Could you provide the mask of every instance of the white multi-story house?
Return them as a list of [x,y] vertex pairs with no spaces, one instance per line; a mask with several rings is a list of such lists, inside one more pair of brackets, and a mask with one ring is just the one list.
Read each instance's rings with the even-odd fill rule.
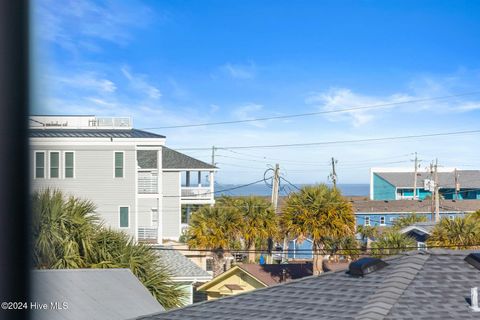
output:
[[97,212],[107,226],[124,231],[139,241],[147,241],[151,243],[162,243],[163,239],[178,240],[186,223],[192,207],[197,205],[214,204],[214,175],[216,167],[165,147],[166,136],[134,129],[130,118],[111,118],[91,116],[30,116],[30,146],[32,161],[31,179],[33,192],[48,188],[59,189],[68,195],[72,195],[90,200],[97,206]]

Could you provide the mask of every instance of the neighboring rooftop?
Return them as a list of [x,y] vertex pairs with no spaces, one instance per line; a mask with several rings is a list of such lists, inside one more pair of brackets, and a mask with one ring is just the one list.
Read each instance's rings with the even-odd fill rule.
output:
[[[299,279],[307,276],[311,276],[313,272],[312,264],[308,263],[299,263],[295,264],[267,264],[263,265],[255,264],[242,264],[236,265],[268,286],[274,285],[284,281],[288,282],[294,279]],[[282,279],[283,275],[283,270],[285,270],[285,279]]]
[[169,246],[155,246],[154,249],[159,248],[156,251],[160,258],[161,263],[167,268],[171,275],[175,278],[195,278],[201,281],[209,281],[212,277],[209,273],[205,271],[178,251],[173,249],[173,247]]
[[[385,212],[394,213],[408,213],[412,212],[421,213],[431,213],[431,202],[427,200],[360,200],[358,201],[352,201],[352,204],[356,213],[380,213]],[[480,209],[480,200],[464,200],[460,201],[450,200],[442,200],[440,202],[440,212],[457,212],[461,213],[468,212],[473,212]]]
[[434,250],[427,252],[417,251],[386,259],[389,265],[379,270],[361,277],[352,277],[344,271],[326,273],[318,277],[313,276],[233,296],[200,303],[180,309],[136,318],[145,320],[176,319],[225,319],[234,320],[257,319],[366,319],[389,320],[398,319],[402,320],[413,319],[479,319],[480,314],[472,311],[468,301],[471,287],[480,286],[480,270],[463,260],[471,251]]
[[[129,269],[72,269],[64,270],[38,270],[32,271],[33,294],[30,300],[41,304],[46,303],[49,309],[31,312],[33,319],[51,320],[98,319],[106,320],[111,319],[128,319],[136,316],[150,314],[156,312],[163,311],[164,309]],[[64,301],[68,304],[66,310],[51,310],[50,302],[59,302],[61,307]]]
[[163,169],[217,169],[217,167],[191,157],[179,152],[163,146],[162,159],[162,163]]
[[[398,188],[409,188],[413,189],[414,172],[388,172],[374,171],[372,172]],[[459,185],[463,189],[476,188],[480,188],[480,170],[457,170],[458,180]],[[454,170],[449,172],[439,172],[438,177],[439,185],[443,188],[455,188],[455,174]],[[424,185],[424,180],[428,179],[432,180],[432,175],[428,172],[417,172],[417,184],[421,189]]]
[[136,129],[30,129],[29,134],[30,138],[165,138],[165,136],[157,134]]

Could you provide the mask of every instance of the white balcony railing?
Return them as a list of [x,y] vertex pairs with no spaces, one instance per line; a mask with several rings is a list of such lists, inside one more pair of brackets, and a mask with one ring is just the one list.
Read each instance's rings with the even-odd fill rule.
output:
[[182,199],[211,199],[213,198],[213,194],[210,189],[210,187],[182,187],[181,190],[181,195]]
[[154,171],[139,171],[138,174],[138,193],[141,194],[154,194],[158,193],[158,172]]
[[157,227],[139,227],[138,230],[138,241],[148,242],[155,243],[157,242],[158,232],[156,231],[158,231]]

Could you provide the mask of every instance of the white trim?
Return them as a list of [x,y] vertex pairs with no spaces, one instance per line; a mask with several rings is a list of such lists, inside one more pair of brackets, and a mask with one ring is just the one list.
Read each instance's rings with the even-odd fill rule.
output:
[[[113,150],[113,178],[116,179],[124,179],[125,177],[125,151],[117,150]],[[116,177],[116,153],[122,153],[123,156],[121,157],[123,158],[122,165],[122,177]],[[138,190],[134,191],[137,192],[137,191]],[[135,157],[136,159],[136,154]],[[135,166],[136,168],[136,165]]]
[[404,228],[400,230],[400,233],[406,233],[415,230],[417,230],[425,234],[431,235],[429,234],[432,234],[425,229],[419,226],[413,225]]
[[[118,208],[118,212],[117,210],[118,216],[118,228],[123,230],[132,228],[131,227],[131,219],[130,221],[131,214],[130,205],[119,205]],[[120,214],[121,214],[120,208],[126,208],[124,207],[128,208],[128,227],[121,227],[121,218]],[[135,231],[138,232],[138,231],[139,230]],[[138,229],[137,227],[136,229]],[[137,240],[136,238],[135,240]]]
[[[386,220],[385,216],[380,216],[380,226],[385,226],[386,224]],[[383,223],[381,222],[382,220],[383,217]]]
[[[72,151],[66,150],[64,151],[63,152],[63,163],[62,178],[65,179],[75,179],[76,177],[76,151]],[[66,153],[73,153],[73,177],[66,177],[66,168],[67,170],[66,163]]]
[[175,169],[169,168],[162,168],[162,171],[172,172],[181,171],[200,171],[205,172],[216,171],[220,170],[217,168],[178,168],[180,169],[174,168]]
[[[178,172],[179,180],[178,178],[179,190],[178,188],[179,196],[179,208],[180,208],[178,213],[179,231],[178,233],[179,237],[182,235],[182,204],[183,204],[181,200],[182,182],[182,176],[181,172]],[[189,220],[187,216],[187,218],[187,223]]]
[[[46,179],[47,177],[47,166],[46,155],[49,153],[45,150],[34,150],[33,169],[33,179]],[[43,153],[44,162],[44,166],[43,168],[44,172],[43,173],[43,177],[36,177],[36,154],[38,153]]]
[[[151,208],[150,211],[150,215],[151,217],[150,222],[150,226],[153,227],[158,227],[159,215],[158,208]],[[153,219],[155,217],[156,215],[156,219],[157,221],[155,225]],[[155,214],[154,210],[155,211],[156,209],[156,214]]]
[[[48,153],[48,179],[62,179],[62,152],[59,150],[49,150]],[[53,153],[58,153],[58,177],[52,177],[51,174],[51,154]]]
[[[139,230],[138,219],[138,210],[139,212],[138,205],[139,201],[138,192],[138,180],[137,159],[137,148],[135,145],[134,156],[134,165],[133,163],[134,169],[134,194],[135,216],[134,237],[136,242],[138,242],[138,234]],[[126,165],[125,158],[125,154],[124,152],[123,161],[123,178],[125,178],[125,169]],[[115,160],[115,152],[114,154],[114,162]],[[114,166],[114,170],[115,172],[115,168]],[[115,177],[115,173],[114,171],[114,175]]]

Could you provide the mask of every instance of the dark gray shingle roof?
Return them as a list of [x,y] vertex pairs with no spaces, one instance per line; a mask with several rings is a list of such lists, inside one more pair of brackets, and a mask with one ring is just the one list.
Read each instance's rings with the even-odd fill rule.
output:
[[[396,187],[405,188],[413,188],[414,176],[414,172],[373,172]],[[462,189],[471,188],[480,188],[480,170],[457,170],[458,176],[458,180]],[[455,188],[455,177],[454,172],[438,172],[439,184],[441,188]],[[422,188],[425,179],[432,179],[430,173],[421,172],[417,174],[417,185]]]
[[314,276],[234,296],[197,304],[173,311],[137,318],[146,320],[161,319],[228,319],[232,320],[257,319],[400,319],[479,319],[480,314],[472,312],[465,298],[469,296],[471,287],[480,285],[480,271],[463,260],[470,251],[457,251],[435,250],[429,253],[413,252],[406,255],[387,259],[389,266],[362,277],[353,277],[342,271],[323,274],[318,277]]
[[29,136],[32,138],[64,138],[68,137],[77,138],[123,138],[165,138],[165,136],[149,132],[136,129],[114,129],[116,130],[108,129],[29,129]]
[[68,302],[68,310],[43,310],[30,312],[34,319],[56,320],[81,319],[126,319],[141,315],[145,315],[165,310],[143,285],[132,273],[129,269],[70,269],[66,270],[38,270],[32,271],[33,294],[30,300],[41,303],[47,303],[49,307],[51,302]]
[[205,277],[211,279],[212,277],[210,274],[202,269],[178,251],[169,246],[156,246],[159,250],[155,250],[160,257],[161,262],[169,271],[173,277]]
[[162,159],[162,164],[164,169],[216,169],[216,167],[204,162],[191,157],[179,152],[163,146]]

